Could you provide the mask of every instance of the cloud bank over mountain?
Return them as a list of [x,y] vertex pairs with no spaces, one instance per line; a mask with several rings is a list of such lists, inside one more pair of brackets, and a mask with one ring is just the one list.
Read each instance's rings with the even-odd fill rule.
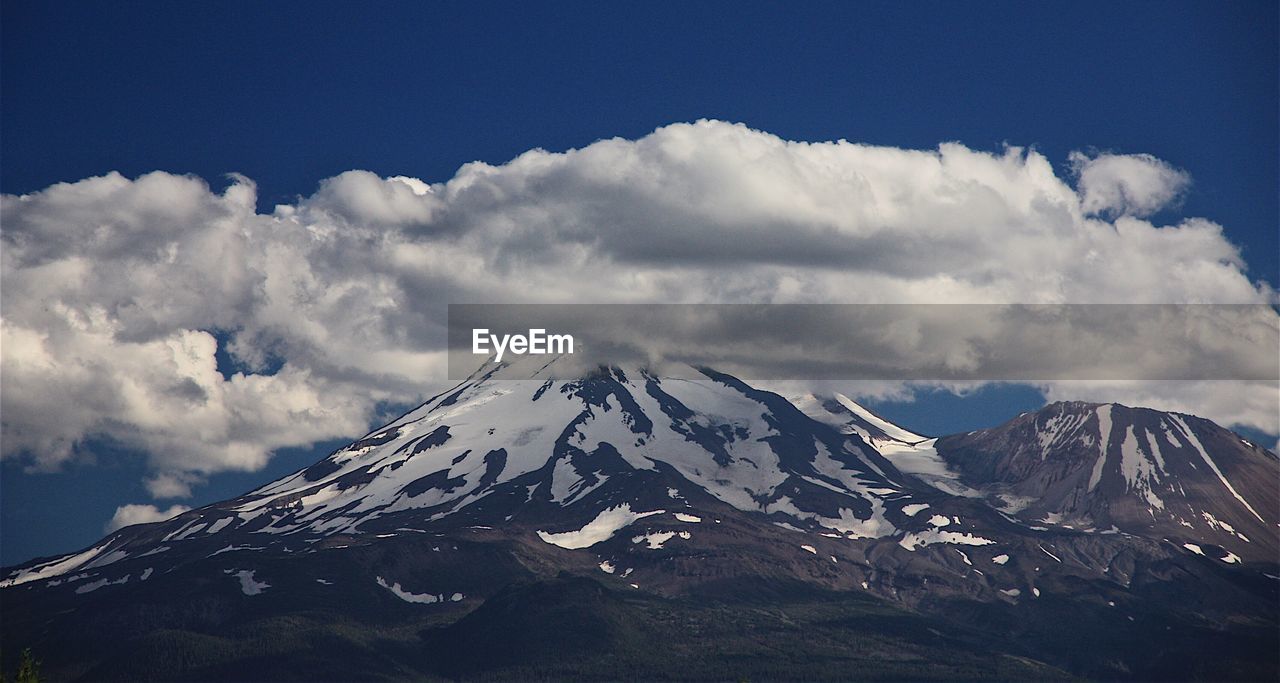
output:
[[[148,454],[154,497],[180,498],[211,472],[260,469],[275,449],[356,434],[366,427],[378,403],[422,395],[445,377],[445,305],[464,302],[723,303],[1275,303],[1276,293],[1254,279],[1221,225],[1189,216],[1160,226],[1145,219],[1175,205],[1190,183],[1187,174],[1147,155],[1072,155],[1067,179],[1035,150],[978,151],[950,142],[928,151],[836,142],[793,142],[739,125],[704,121],[668,126],[638,140],[611,139],[563,153],[532,150],[503,165],[467,164],[445,183],[351,171],[322,181],[314,194],[259,214],[253,181],[237,175],[221,193],[201,179],[157,172],[131,180],[115,173],[2,199],[2,296],[3,456],[23,459],[36,469],[55,469],[74,458],[89,437],[106,437]],[[1179,382],[1049,386],[1053,398],[1105,393],[1107,398],[1191,410],[1210,418],[1276,432],[1276,383]],[[219,351],[235,362],[235,373],[217,365]]]

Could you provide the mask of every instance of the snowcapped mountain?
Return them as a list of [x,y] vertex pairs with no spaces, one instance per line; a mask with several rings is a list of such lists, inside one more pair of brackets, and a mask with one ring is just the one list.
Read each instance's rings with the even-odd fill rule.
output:
[[882,457],[864,443],[807,419],[787,402],[719,374],[706,382],[665,380],[613,370],[583,381],[477,381],[436,398],[314,466],[253,492],[230,509],[235,525],[271,534],[305,531],[327,533],[394,527],[405,512],[415,521],[507,522],[518,516],[560,526],[586,511],[593,515],[627,506],[635,510],[678,506],[687,496],[706,497],[739,510],[774,515],[792,525],[826,529],[857,537],[879,537],[893,528],[884,518],[888,497],[900,508],[909,498]]
[[997,428],[944,437],[933,445],[939,456],[960,475],[960,481],[989,494],[998,508],[1030,523],[1088,530],[1111,529],[1142,536],[1168,538],[1193,551],[1208,546],[1227,550],[1216,554],[1233,562],[1244,560],[1273,562],[1280,558],[1276,522],[1280,517],[1276,455],[1209,421],[1197,417],[1113,404],[1056,403],[1039,411],[1023,415]]
[[[226,634],[230,624],[316,612],[376,625],[391,617],[470,628],[500,605],[581,590],[593,610],[630,610],[602,594],[685,600],[766,595],[783,603],[814,590],[880,602],[922,618],[960,620],[1001,610],[1045,616],[1067,607],[1084,623],[1122,629],[1139,616],[1170,624],[1193,618],[1200,629],[1246,620],[1266,636],[1278,620],[1277,456],[1203,419],[1113,405],[1055,404],[991,430],[931,439],[899,427],[841,395],[781,397],[709,369],[701,380],[660,379],[635,370],[605,369],[581,380],[499,379],[502,368],[491,367],[312,465],[236,499],[193,510],[168,521],[122,529],[85,551],[5,569],[0,586],[7,613],[5,643],[19,631],[89,667],[106,665],[72,646],[85,623],[117,623],[122,635],[154,647],[157,628]],[[512,596],[512,587],[568,575],[591,578],[606,592],[569,587]]]

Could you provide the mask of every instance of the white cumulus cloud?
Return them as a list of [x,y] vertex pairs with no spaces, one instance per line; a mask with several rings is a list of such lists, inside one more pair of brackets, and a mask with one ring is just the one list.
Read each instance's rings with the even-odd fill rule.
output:
[[1090,157],[1080,152],[1070,154],[1070,161],[1078,177],[1078,187],[1082,209],[1088,214],[1148,216],[1167,206],[1179,198],[1191,183],[1189,175],[1167,163],[1147,154],[1124,155],[1104,154]]
[[163,521],[170,519],[191,509],[182,505],[173,505],[166,509],[160,509],[153,505],[143,504],[127,504],[117,508],[113,516],[104,527],[105,532],[110,533],[127,526]]
[[[104,437],[147,454],[149,491],[158,498],[182,497],[213,472],[260,469],[277,449],[363,432],[381,401],[411,401],[444,379],[445,305],[464,302],[1200,303],[1270,303],[1276,295],[1267,284],[1250,280],[1238,249],[1212,220],[1188,216],[1160,226],[1143,219],[1186,189],[1186,175],[1148,156],[1073,156],[1075,187],[1036,151],[1012,147],[989,153],[949,142],[929,151],[836,142],[794,142],[740,125],[702,121],[666,126],[638,140],[610,139],[568,152],[529,151],[502,165],[471,163],[441,183],[353,171],[322,181],[313,195],[259,214],[253,182],[238,176],[220,193],[198,178],[158,172],[131,179],[114,173],[0,199],[0,354],[2,455],[48,471],[83,455],[89,439]],[[1276,394],[1274,383],[1237,389],[1198,384],[1199,413],[1224,422],[1274,429],[1276,411],[1255,396]],[[241,371],[225,376],[216,365],[219,337]]]

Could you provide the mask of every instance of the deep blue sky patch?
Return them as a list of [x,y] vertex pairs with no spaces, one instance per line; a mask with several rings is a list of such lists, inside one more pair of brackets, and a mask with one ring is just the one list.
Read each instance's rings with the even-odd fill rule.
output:
[[1277,6],[1272,2],[804,3],[381,3],[359,8],[333,3],[43,3],[15,0],[3,5],[3,100],[0,189],[16,194],[115,170],[131,177],[153,170],[196,173],[216,185],[227,172],[242,172],[258,182],[263,209],[314,191],[318,180],[354,168],[442,181],[468,160],[501,163],[532,147],[560,150],[615,136],[635,138],[671,122],[713,118],[741,122],[790,140],[852,140],[919,149],[954,140],[982,150],[1005,144],[1034,145],[1062,169],[1072,149],[1150,153],[1190,172],[1196,182],[1180,213],[1220,221],[1240,245],[1255,275],[1276,284],[1279,265]]

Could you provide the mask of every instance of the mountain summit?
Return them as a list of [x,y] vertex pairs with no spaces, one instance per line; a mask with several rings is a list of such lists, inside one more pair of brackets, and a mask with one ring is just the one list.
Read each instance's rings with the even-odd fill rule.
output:
[[1231,556],[1264,562],[1280,558],[1277,534],[1276,455],[1209,421],[1193,416],[1118,405],[1119,404],[1056,403],[995,428],[940,438],[934,448],[963,481],[993,494],[1004,504],[997,507],[1025,521],[1087,530],[1110,529],[1138,535],[1182,539],[1187,545],[1210,544],[1229,549]]
[[[290,619],[306,625],[271,646],[324,663],[340,679],[367,665],[386,677],[610,674],[601,661],[570,671],[543,656],[600,639],[605,652],[663,633],[663,618],[690,628],[693,642],[716,610],[768,630],[779,626],[753,610],[769,604],[810,624],[809,635],[779,636],[779,649],[816,658],[791,677],[841,679],[839,663],[924,647],[932,639],[980,678],[1157,675],[1182,661],[1084,643],[1134,635],[1136,629],[1164,628],[1169,643],[1215,643],[1226,665],[1244,672],[1274,671],[1275,657],[1255,648],[1276,633],[1278,596],[1276,456],[1201,418],[1115,405],[1054,404],[993,429],[931,439],[891,423],[841,395],[783,397],[707,368],[701,380],[673,380],[610,367],[578,380],[498,380],[490,368],[312,465],[233,500],[190,511],[166,522],[127,527],[82,552],[27,563],[4,571],[5,643],[25,641],[64,660],[68,677],[137,677],[111,653],[177,646],[188,658],[166,665],[173,675],[220,678],[251,657],[246,633],[276,634]],[[692,651],[663,662],[624,649],[631,671],[654,677],[684,670],[692,677],[777,673],[762,662],[745,662],[693,675]],[[586,641],[515,632],[504,615],[540,614]],[[853,617],[889,628],[875,647],[848,632]],[[101,651],[76,646],[85,625],[112,630]],[[928,667],[898,662],[885,675],[937,677]],[[271,666],[267,678],[305,677],[298,669]],[[749,630],[715,636],[720,645],[755,636]],[[992,652],[1016,658],[987,665]],[[492,658],[483,643],[509,654]]]

